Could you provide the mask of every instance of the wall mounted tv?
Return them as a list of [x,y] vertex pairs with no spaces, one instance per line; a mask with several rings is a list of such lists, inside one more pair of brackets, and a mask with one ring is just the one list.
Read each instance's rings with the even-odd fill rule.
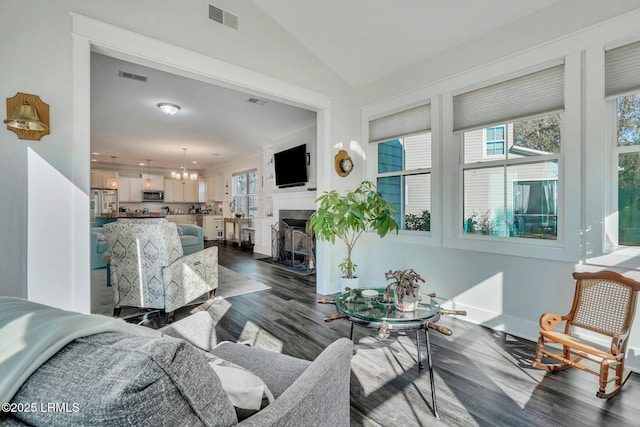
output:
[[306,144],[300,145],[274,154],[274,162],[276,186],[280,188],[298,186],[302,186],[308,181],[307,170],[307,155]]

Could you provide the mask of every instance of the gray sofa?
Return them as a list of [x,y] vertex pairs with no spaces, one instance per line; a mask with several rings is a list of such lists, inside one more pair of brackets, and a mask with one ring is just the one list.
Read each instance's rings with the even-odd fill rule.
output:
[[[237,411],[231,404],[216,374],[207,362],[210,357],[222,358],[256,374],[268,387],[275,399],[269,405],[238,423],[243,426],[349,426],[350,399],[349,391],[352,342],[344,337],[332,343],[312,362],[235,343],[217,343],[213,321],[208,313],[200,312],[161,329],[165,336],[157,337],[139,336],[113,332],[102,333],[79,338],[68,344],[31,375],[12,399],[12,403],[27,403],[38,410],[14,414],[0,413],[0,425],[16,426],[33,425],[51,426],[84,425],[117,426],[129,425],[144,426],[225,426],[238,424]],[[58,410],[42,411],[50,402],[62,403]]]

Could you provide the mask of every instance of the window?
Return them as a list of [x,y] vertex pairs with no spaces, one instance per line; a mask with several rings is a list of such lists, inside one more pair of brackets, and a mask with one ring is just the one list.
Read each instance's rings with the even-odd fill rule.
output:
[[614,159],[617,172],[617,189],[614,193],[617,198],[618,222],[618,244],[628,246],[640,246],[640,92],[634,95],[618,97],[616,101],[616,141],[614,149]]
[[615,108],[615,117],[612,148],[612,167],[613,165],[611,200],[611,217],[617,218],[617,224],[613,223],[607,233],[613,245],[640,246],[640,64],[640,41],[605,51],[605,95],[613,112]]
[[461,176],[462,206],[461,230],[463,234],[479,234],[511,238],[558,239],[559,170],[561,143],[561,114],[564,104],[564,65],[559,65],[493,85],[455,95],[453,100],[454,118],[454,132],[462,134]]
[[[481,148],[482,136],[488,129],[465,132],[463,136],[463,146],[465,162],[463,166],[463,232],[467,234],[480,234],[507,237],[557,239],[558,195],[558,154],[560,150],[560,115],[554,115],[506,124],[505,141],[508,149],[501,160],[488,160],[477,156]],[[550,143],[539,135],[553,135]]]
[[431,169],[431,133],[417,135],[378,143],[377,182],[378,190],[383,194],[384,198],[396,207],[396,220],[402,230],[430,231]]
[[484,133],[485,147],[485,157],[504,157],[505,139],[505,126],[496,126],[489,128],[485,129]]
[[247,217],[254,217],[257,212],[257,174],[256,170],[255,170],[233,175],[233,201],[235,204],[235,213],[243,214]]
[[402,230],[430,231],[431,223],[431,158],[430,105],[424,105],[374,120],[369,123],[370,142],[377,145],[377,161],[376,180],[378,189],[386,200],[396,207],[396,220]]

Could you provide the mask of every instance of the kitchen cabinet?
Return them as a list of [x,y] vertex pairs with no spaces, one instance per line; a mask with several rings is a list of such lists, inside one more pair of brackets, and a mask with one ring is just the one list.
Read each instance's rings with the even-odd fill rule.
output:
[[220,174],[215,176],[210,176],[206,177],[206,202],[219,201],[224,201],[223,186],[223,178]]
[[189,180],[182,184],[183,186],[183,202],[189,202],[198,203],[198,180]]
[[166,215],[165,217],[168,221],[173,222],[177,224],[187,224],[196,225],[196,216],[192,214],[186,214],[182,215]]
[[120,173],[106,170],[91,170],[90,175],[90,188],[107,188],[107,182],[112,176],[119,177],[119,174]]
[[197,203],[198,199],[198,180],[184,182],[168,178],[164,178],[164,202],[170,202]]
[[119,202],[142,202],[142,179],[138,178],[128,178],[124,177],[119,179],[121,183],[119,191]]
[[212,240],[219,241],[223,240],[224,234],[223,224],[223,220],[221,216],[207,215],[203,215],[203,225],[205,240]]

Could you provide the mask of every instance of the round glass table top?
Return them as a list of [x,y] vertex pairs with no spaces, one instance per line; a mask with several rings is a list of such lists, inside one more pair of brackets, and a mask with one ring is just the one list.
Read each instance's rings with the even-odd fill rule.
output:
[[393,302],[385,302],[383,299],[385,288],[356,288],[341,294],[336,298],[335,302],[338,309],[347,316],[373,322],[385,321],[389,323],[400,323],[416,321],[427,321],[439,315],[441,310],[438,301],[433,298],[422,296],[415,311],[402,311],[396,308]]

